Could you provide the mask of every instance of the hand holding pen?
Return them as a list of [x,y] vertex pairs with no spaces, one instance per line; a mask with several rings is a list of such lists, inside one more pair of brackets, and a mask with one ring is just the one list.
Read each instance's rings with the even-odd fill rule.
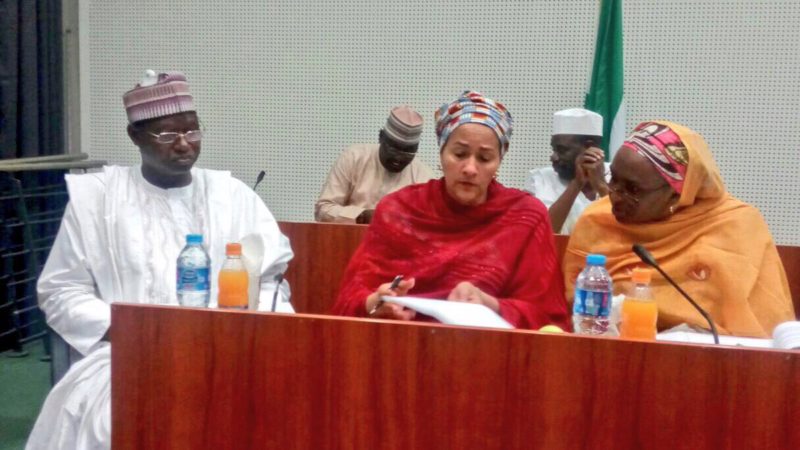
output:
[[[403,279],[403,275],[397,275],[393,280],[390,285],[388,289],[391,292],[395,292]],[[379,308],[384,305],[383,295],[379,295],[378,302],[370,309],[368,315],[373,315],[377,310]],[[395,293],[390,295],[396,295]],[[380,292],[380,287],[378,292]]]
[[385,303],[382,299],[383,296],[401,296],[406,295],[409,290],[413,288],[415,279],[404,280],[402,275],[397,275],[391,283],[384,283],[366,299],[365,307],[369,317],[378,318],[400,320],[411,320],[417,315],[415,311],[406,309],[400,305],[389,303]]

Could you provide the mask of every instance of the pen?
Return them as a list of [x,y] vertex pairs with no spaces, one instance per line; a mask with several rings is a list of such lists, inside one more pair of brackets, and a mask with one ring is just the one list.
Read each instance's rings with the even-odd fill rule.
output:
[[[391,291],[397,288],[403,279],[403,275],[397,275],[393,280],[389,288]],[[383,299],[379,297],[379,299],[375,306],[369,311],[368,315],[371,315],[375,313],[379,307],[381,307],[384,303]]]

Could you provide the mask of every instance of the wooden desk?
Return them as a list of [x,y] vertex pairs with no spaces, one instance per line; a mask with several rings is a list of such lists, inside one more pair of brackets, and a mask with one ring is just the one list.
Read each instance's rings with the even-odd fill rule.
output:
[[388,322],[336,317],[211,310],[113,303],[112,307],[112,428],[114,449],[231,448],[320,449],[732,449],[800,449],[800,352],[640,342],[566,335],[547,335],[529,331],[467,329],[434,324]]
[[351,257],[361,242],[367,227],[363,225],[353,225],[310,223],[279,222],[280,229],[289,239],[295,255],[289,266],[285,276],[292,290],[292,302],[296,311],[305,313],[320,314],[329,313],[336,299],[344,272]]
[[[350,258],[355,251],[368,227],[361,225],[349,225],[310,223],[280,222],[280,227],[290,240],[296,257],[290,264],[286,276],[292,288],[294,306],[298,312],[322,314],[329,312],[336,298],[344,271]],[[780,246],[778,248],[789,282],[796,314],[800,317],[800,247]],[[555,235],[556,246],[560,260],[566,249],[569,236]]]

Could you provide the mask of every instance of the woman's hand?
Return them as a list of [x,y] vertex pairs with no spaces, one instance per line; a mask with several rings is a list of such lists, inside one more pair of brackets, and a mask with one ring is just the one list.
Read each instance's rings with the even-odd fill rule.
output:
[[367,209],[362,212],[355,220],[356,224],[370,224],[372,221],[375,211],[374,209]]
[[395,289],[391,289],[391,283],[384,283],[366,299],[365,306],[370,318],[376,318],[396,320],[404,320],[406,321],[414,319],[416,311],[407,309],[400,305],[388,303],[384,303],[380,300],[382,296],[404,296],[414,286],[415,282],[414,278],[401,281]]
[[494,297],[484,292],[470,282],[461,282],[449,293],[447,300],[481,304],[486,306],[495,312],[499,314],[500,310],[499,301]]

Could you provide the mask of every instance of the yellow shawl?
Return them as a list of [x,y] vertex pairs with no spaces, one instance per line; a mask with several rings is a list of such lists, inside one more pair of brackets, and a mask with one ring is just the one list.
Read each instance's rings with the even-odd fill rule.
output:
[[[606,197],[587,208],[579,220],[570,239],[563,263],[568,300],[572,298],[575,280],[583,267],[588,252],[607,255],[607,267],[614,281],[615,293],[626,293],[630,287],[631,268],[645,266],[631,250],[633,243],[641,243],[650,251],[665,271],[705,309],[709,312],[720,333],[743,336],[769,337],[774,327],[782,322],[794,320],[794,312],[785,272],[768,228],[757,209],[732,197],[725,189],[719,171],[703,138],[692,130],[674,123],[658,121],[678,134],[687,148],[689,159],[684,185],[676,213],[668,219],[660,222],[641,224],[624,224],[617,222],[612,213],[610,199]],[[651,285],[659,310],[658,328],[665,329],[683,323],[707,328],[706,322],[681,295],[656,273]]]

